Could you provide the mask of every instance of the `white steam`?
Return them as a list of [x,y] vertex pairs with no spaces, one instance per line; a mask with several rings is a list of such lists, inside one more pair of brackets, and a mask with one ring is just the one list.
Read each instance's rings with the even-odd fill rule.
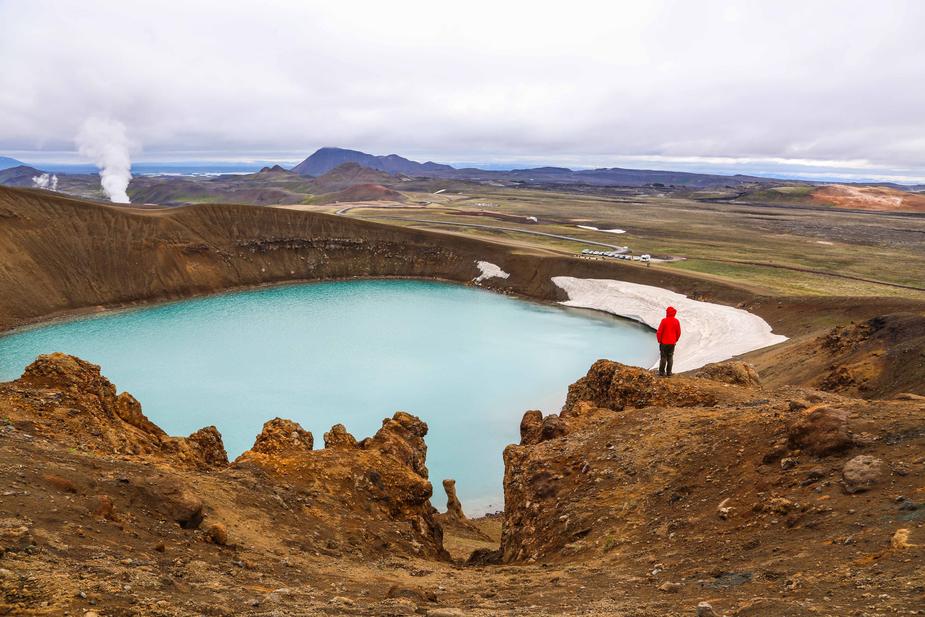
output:
[[131,203],[127,193],[128,184],[132,178],[130,153],[131,143],[127,137],[125,125],[116,120],[93,117],[86,120],[77,136],[76,141],[81,154],[93,160],[100,170],[101,183],[105,192],[113,203]]
[[38,176],[33,176],[32,179],[35,187],[53,191],[57,191],[58,181],[57,175],[44,173]]

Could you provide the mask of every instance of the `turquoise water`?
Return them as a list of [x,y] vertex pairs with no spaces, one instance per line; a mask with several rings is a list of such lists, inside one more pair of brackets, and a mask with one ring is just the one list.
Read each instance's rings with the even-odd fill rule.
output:
[[519,440],[519,422],[524,410],[559,411],[569,384],[584,374],[595,360],[604,357],[648,367],[658,356],[652,332],[638,324],[597,313],[530,302],[459,285],[409,280],[371,280],[317,283],[240,292],[57,323],[0,338],[0,381],[15,379],[38,354],[62,350],[100,365],[106,377],[141,401],[145,415],[172,435],[185,435],[211,423],[219,427],[230,458],[249,448],[265,421],[276,416],[293,419],[314,434],[317,448],[323,446],[322,434],[339,421],[359,439],[374,434],[384,417],[403,409],[423,418],[429,425],[427,462],[435,488],[434,504],[441,508],[446,501],[439,481],[454,477],[464,508],[474,513],[502,509],[503,447]]

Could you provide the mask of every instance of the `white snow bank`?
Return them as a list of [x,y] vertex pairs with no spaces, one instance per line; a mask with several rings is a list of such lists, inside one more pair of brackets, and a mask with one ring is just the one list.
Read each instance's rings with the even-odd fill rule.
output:
[[492,263],[485,261],[477,261],[476,264],[479,269],[481,274],[473,280],[477,283],[490,278],[500,278],[505,279],[509,278],[510,274],[504,271],[498,266]]
[[589,230],[598,231],[606,233],[622,234],[626,231],[618,228],[612,229],[600,229],[596,227],[592,226],[582,225],[577,225],[578,228]]
[[684,295],[656,287],[613,280],[555,277],[551,280],[568,294],[569,300],[561,303],[570,306],[600,310],[636,320],[656,329],[669,306],[676,307],[683,332],[674,354],[674,371],[684,371],[694,369],[710,363],[726,360],[737,355],[785,341],[787,337],[773,333],[770,325],[761,318],[742,309],[689,299]]

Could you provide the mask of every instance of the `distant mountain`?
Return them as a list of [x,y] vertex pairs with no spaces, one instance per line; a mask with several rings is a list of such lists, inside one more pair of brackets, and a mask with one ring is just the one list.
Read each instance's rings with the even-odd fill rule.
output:
[[[405,174],[410,176],[477,181],[511,182],[522,185],[571,185],[637,187],[669,187],[695,189],[711,187],[732,187],[754,183],[776,185],[782,181],[743,175],[726,175],[657,170],[606,168],[576,171],[568,168],[548,166],[527,169],[501,170],[488,170],[473,168],[456,169],[452,166],[430,162],[419,163],[394,154],[386,156],[377,156],[358,151],[333,147],[323,147],[290,170],[296,173],[309,176],[321,176],[346,163],[351,163],[370,169],[395,174]],[[360,182],[383,183],[379,180],[368,179]]]
[[383,156],[372,155],[358,151],[332,147],[322,147],[291,170],[301,175],[316,176],[322,175],[345,163],[354,163],[370,169],[384,171],[391,174],[401,173],[408,174],[418,174],[422,172],[429,172],[452,171],[453,167],[432,162],[421,163],[404,158],[394,154]]
[[266,166],[260,169],[258,173],[288,173],[286,169],[281,166],[277,164],[272,166]]
[[378,185],[395,183],[399,181],[398,177],[383,171],[366,167],[354,162],[348,162],[339,165],[333,169],[315,178],[310,181],[314,192],[318,194],[340,191],[356,185],[365,184],[373,184]]
[[[22,187],[30,187],[34,186],[33,178],[42,175],[44,172],[29,166],[20,164],[14,167],[0,170],[0,185]],[[4,159],[8,161],[13,159]]]
[[0,170],[4,170],[10,168],[21,166],[24,166],[25,164],[13,158],[5,157],[0,156]]

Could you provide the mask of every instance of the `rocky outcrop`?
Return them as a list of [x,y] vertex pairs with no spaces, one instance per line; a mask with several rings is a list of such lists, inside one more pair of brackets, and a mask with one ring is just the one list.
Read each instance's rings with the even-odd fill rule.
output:
[[365,439],[359,444],[363,449],[376,451],[402,462],[423,478],[428,478],[428,471],[425,463],[427,448],[424,438],[428,430],[427,425],[418,418],[406,412],[400,411],[394,414],[392,418],[387,418],[382,421],[382,426],[372,438]]
[[446,517],[459,521],[464,521],[468,519],[463,512],[461,503],[457,497],[455,485],[456,481],[452,479],[444,479],[442,483],[445,492],[447,496],[447,508]]
[[[266,422],[251,449],[240,456],[230,470],[220,434],[215,427],[206,427],[185,438],[170,437],[143,414],[139,402],[127,393],[119,394],[97,365],[63,354],[40,356],[17,381],[0,384],[0,416],[11,421],[10,430],[25,430],[76,450],[156,463],[169,473],[132,472],[118,483],[121,498],[113,499],[112,494],[97,494],[86,509],[109,521],[129,520],[119,512],[127,507],[142,507],[188,530],[198,529],[208,515],[209,506],[182,474],[225,469],[235,477],[243,477],[275,495],[275,506],[291,510],[294,503],[304,503],[299,519],[301,528],[292,533],[305,533],[307,528],[325,539],[325,549],[371,554],[404,553],[439,559],[447,557],[442,545],[442,531],[430,501],[432,490],[426,465],[426,423],[403,411],[385,419],[376,434],[358,443],[340,424],[325,435],[326,449],[313,450],[313,435],[291,420],[275,418]],[[42,484],[75,496],[90,490],[93,483],[84,479],[78,482],[58,474],[45,474]],[[214,544],[225,545],[229,534],[210,531],[223,522],[211,520],[205,537]]]
[[305,430],[297,423],[287,419],[275,418],[264,423],[262,431],[257,437],[252,448],[253,452],[269,455],[282,456],[294,456],[312,451],[313,447],[313,437],[311,433]]
[[844,410],[834,408],[824,405],[807,408],[790,426],[788,430],[788,442],[791,448],[802,450],[815,456],[824,456],[846,450],[854,443],[848,428],[848,413]]
[[27,367],[19,380],[0,385],[0,413],[11,419],[27,422],[38,431],[57,441],[79,448],[109,454],[162,459],[183,467],[198,469],[214,469],[228,464],[220,433],[213,427],[203,428],[187,438],[170,437],[143,414],[140,403],[129,393],[117,393],[114,385],[102,375],[99,366],[66,354],[54,353],[40,356]]
[[619,411],[629,408],[637,408],[656,405],[687,406],[697,406],[712,405],[718,401],[718,396],[710,382],[678,376],[670,379],[662,379],[650,371],[607,360],[599,360],[592,365],[587,375],[569,387],[567,398],[563,409],[568,409],[581,401],[590,401],[597,406]]
[[306,515],[322,520],[336,519],[327,532],[333,535],[335,544],[362,547],[363,551],[408,553],[433,558],[447,558],[442,543],[442,530],[435,518],[436,511],[431,504],[432,488],[425,463],[427,424],[407,412],[397,412],[390,418],[386,418],[376,435],[358,442],[341,426],[335,426],[325,436],[326,448],[318,450],[309,449],[310,435],[293,422],[279,419],[268,422],[252,449],[241,455],[233,464],[239,469],[261,470],[274,485],[286,485],[311,496],[310,504],[305,506]]
[[347,431],[343,424],[337,424],[332,426],[331,430],[323,434],[325,448],[344,448],[348,449],[356,447],[358,443],[354,436]]
[[[867,402],[798,389],[775,391],[759,389],[741,364],[710,369],[705,377],[658,380],[639,370],[600,360],[571,390],[562,412],[544,417],[537,411],[527,411],[521,422],[521,443],[504,449],[504,513],[500,552],[483,551],[472,557],[473,564],[578,561],[619,552],[621,560],[631,553],[648,565],[668,554],[677,555],[689,580],[717,576],[699,567],[701,551],[707,548],[730,559],[775,559],[770,547],[792,542],[794,547],[809,545],[820,536],[852,538],[854,519],[833,514],[858,508],[851,495],[890,487],[890,494],[906,495],[917,490],[909,463],[889,460],[913,460],[910,452],[925,452],[925,405],[915,399]],[[897,506],[880,499],[877,521],[896,519]],[[908,512],[900,520],[912,520],[919,506],[907,498],[896,502]],[[894,532],[880,522],[877,537],[880,544]],[[865,454],[850,458],[854,448],[865,448]],[[737,547],[724,554],[724,542]]]

